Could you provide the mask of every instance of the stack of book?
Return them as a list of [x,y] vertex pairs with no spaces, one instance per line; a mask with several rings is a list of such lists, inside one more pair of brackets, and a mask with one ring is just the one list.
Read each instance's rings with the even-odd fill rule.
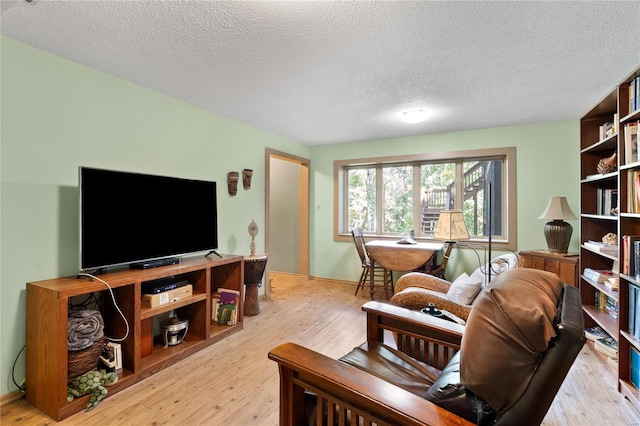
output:
[[598,270],[590,268],[585,268],[583,272],[584,277],[591,280],[596,282],[603,283],[610,278],[614,278],[618,276],[611,270]]
[[594,342],[599,339],[601,338],[610,337],[601,327],[597,326],[585,329],[585,337],[589,340],[593,341]]
[[594,342],[594,348],[601,353],[610,358],[614,359],[614,360],[618,358],[618,343],[614,338],[610,337],[606,337],[598,339]]
[[614,256],[618,255],[618,245],[610,245],[595,241],[590,240],[583,243],[584,247],[585,247],[593,251]]
[[217,320],[218,324],[233,325],[237,324],[238,312],[238,304],[240,293],[239,291],[223,288],[219,288],[218,291],[220,294],[219,304],[217,316]]
[[597,326],[585,329],[585,336],[588,340],[592,341],[596,350],[607,357],[607,362],[615,368],[617,368],[618,348],[618,342],[608,334],[600,327]]

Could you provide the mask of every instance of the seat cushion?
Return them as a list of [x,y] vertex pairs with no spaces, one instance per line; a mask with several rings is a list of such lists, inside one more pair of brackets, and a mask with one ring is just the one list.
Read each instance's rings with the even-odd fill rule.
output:
[[554,321],[558,311],[557,307],[562,291],[562,283],[556,274],[525,268],[519,268],[505,272],[494,278],[491,287],[481,292],[475,302],[468,318],[461,344],[461,382],[470,390],[486,401],[499,415],[518,401],[526,389],[550,341],[555,335]]
[[369,342],[361,345],[342,357],[340,361],[347,363],[395,385],[419,396],[424,398],[431,386],[438,378],[440,371],[397,350],[378,342]]

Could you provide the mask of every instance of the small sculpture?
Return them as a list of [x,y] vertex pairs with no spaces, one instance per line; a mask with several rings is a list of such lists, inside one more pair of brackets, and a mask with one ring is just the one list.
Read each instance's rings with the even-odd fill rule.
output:
[[599,160],[597,167],[598,173],[603,174],[611,173],[617,170],[617,152],[614,152],[610,157]]
[[250,189],[251,185],[251,181],[253,170],[251,169],[244,169],[242,173],[243,181],[243,185],[244,189]]
[[248,231],[252,238],[251,241],[250,250],[251,256],[255,256],[255,243],[254,241],[255,237],[258,233],[258,228],[256,223],[252,220],[248,228]]
[[228,175],[228,190],[230,195],[235,196],[237,193],[237,188],[239,177],[239,173],[237,172],[229,172]]
[[617,245],[617,235],[613,233],[608,233],[602,237],[602,242],[607,245]]

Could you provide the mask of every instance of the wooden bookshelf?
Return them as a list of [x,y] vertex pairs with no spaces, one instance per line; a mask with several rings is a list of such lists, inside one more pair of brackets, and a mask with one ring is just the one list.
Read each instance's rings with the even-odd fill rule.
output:
[[[627,158],[628,150],[625,146],[627,124],[640,118],[640,104],[634,108],[630,100],[630,83],[640,76],[640,67],[634,71],[588,112],[580,121],[580,243],[590,240],[600,241],[605,234],[613,233],[618,236],[619,248],[617,254],[603,254],[581,244],[579,272],[589,269],[612,269],[614,262],[618,261],[622,270],[623,256],[621,241],[624,235],[640,235],[640,213],[630,207],[629,200],[632,195],[629,185],[634,172],[640,171],[640,162]],[[579,282],[585,319],[585,327],[599,326],[618,341],[618,359],[617,366],[618,390],[640,409],[640,392],[630,381],[630,347],[638,347],[638,341],[629,331],[629,283],[637,283],[631,275],[620,274],[619,291],[613,291],[601,284],[588,279],[581,274]],[[618,215],[600,215],[597,208],[597,193],[603,189],[618,190]],[[600,160],[609,157],[617,152],[617,171],[598,175],[597,167]],[[598,306],[598,294],[604,294],[618,305],[617,318]],[[603,135],[601,127],[613,122],[613,132]]]
[[[242,305],[244,298],[244,256],[224,255],[220,258],[188,258],[177,264],[146,270],[124,270],[98,275],[112,288],[115,299],[129,325],[129,336],[122,342],[123,370],[117,382],[108,388],[108,397],[181,360],[243,329]],[[68,377],[67,322],[70,301],[72,297],[101,293],[100,310],[105,323],[105,334],[109,337],[120,337],[126,334],[126,324],[113,305],[109,291],[101,281],[76,276],[27,283],[27,316],[26,365],[27,401],[54,419],[59,421],[85,408],[89,396],[77,398],[70,403],[66,402]],[[184,277],[193,287],[193,295],[171,303],[152,308],[144,308],[141,304],[141,283],[172,276]],[[217,324],[211,317],[211,295],[219,286],[239,291],[237,324],[231,326]],[[164,348],[161,336],[153,336],[153,317],[174,311],[179,318],[189,319],[189,327],[182,343]]]

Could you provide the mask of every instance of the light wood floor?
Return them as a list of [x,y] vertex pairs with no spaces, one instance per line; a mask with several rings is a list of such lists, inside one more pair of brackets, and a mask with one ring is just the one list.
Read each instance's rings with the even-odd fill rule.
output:
[[[334,358],[341,356],[365,339],[365,318],[359,307],[368,300],[368,292],[354,297],[352,284],[315,280],[300,280],[292,276],[273,273],[271,300],[261,300],[261,314],[245,318],[244,330],[107,399],[92,411],[79,413],[63,421],[60,425],[278,425],[278,376],[276,364],[267,359],[267,351],[280,343],[293,341]],[[615,389],[615,379],[611,371],[603,375],[603,368],[609,368],[586,346],[574,365],[544,421],[543,425],[613,425],[640,424],[640,415]],[[2,408],[0,421],[1,425],[43,425],[56,423],[21,399]],[[376,300],[384,300],[384,294],[376,294]]]

